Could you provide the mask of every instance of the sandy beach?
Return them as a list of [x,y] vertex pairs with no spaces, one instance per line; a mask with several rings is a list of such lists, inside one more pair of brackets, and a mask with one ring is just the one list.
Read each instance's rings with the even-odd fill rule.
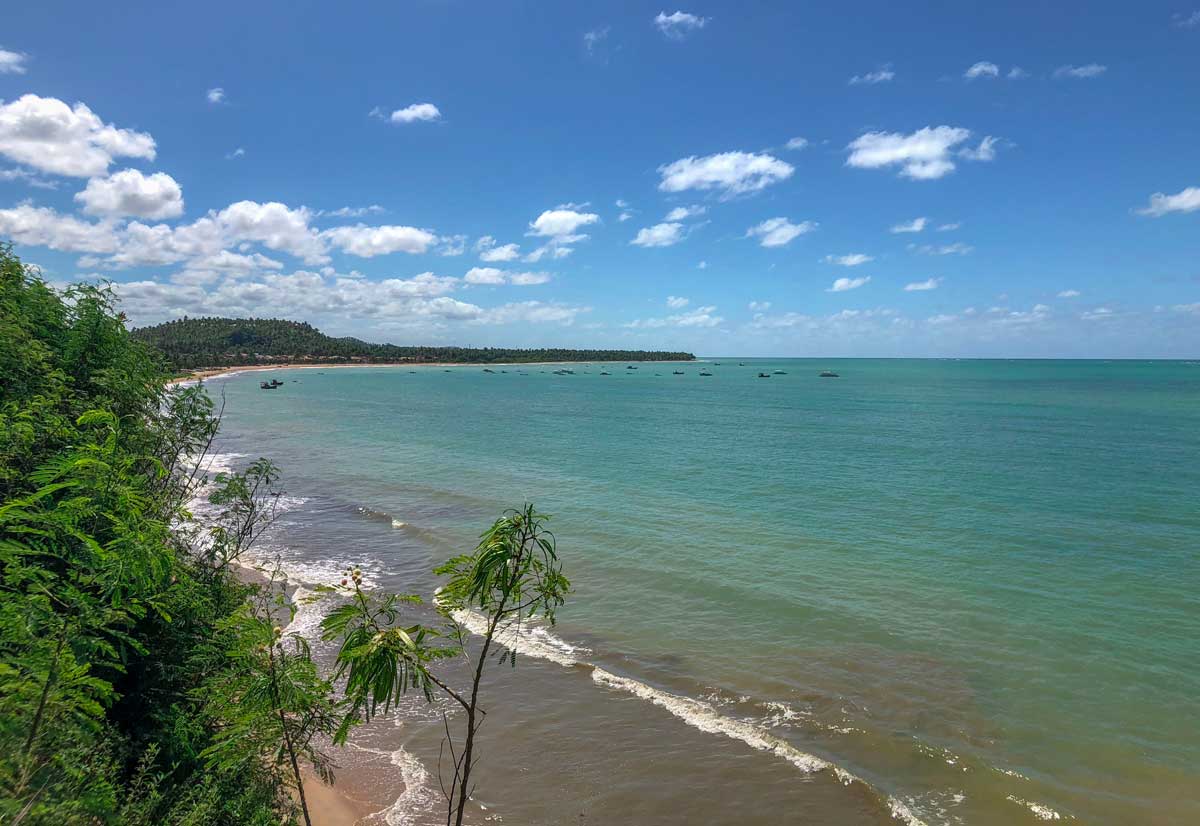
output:
[[[589,364],[624,364],[624,361],[602,362],[556,361],[538,362],[418,362],[380,363],[341,363],[325,364],[303,363],[279,363],[266,365],[262,364],[201,369],[171,380],[167,384],[172,385],[249,372],[300,369],[383,368],[410,368],[484,367],[526,367]],[[638,364],[666,364],[687,363],[696,364],[703,363],[705,359],[697,359],[691,362],[669,361],[639,361]]]

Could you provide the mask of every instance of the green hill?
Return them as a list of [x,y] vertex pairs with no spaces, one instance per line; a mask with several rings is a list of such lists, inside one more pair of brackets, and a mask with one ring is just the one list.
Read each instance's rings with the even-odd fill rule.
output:
[[164,353],[174,367],[183,369],[292,362],[330,363],[449,362],[476,363],[508,363],[554,361],[625,361],[694,360],[694,354],[683,352],[608,350],[475,348],[408,346],[369,343],[356,338],[336,338],[325,335],[310,324],[279,319],[185,318],[134,330],[133,337],[154,346]]

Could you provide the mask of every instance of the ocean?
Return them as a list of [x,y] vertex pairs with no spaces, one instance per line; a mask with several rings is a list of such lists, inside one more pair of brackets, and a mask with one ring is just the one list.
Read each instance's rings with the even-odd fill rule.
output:
[[[531,501],[548,514],[574,591],[554,628],[535,628],[517,641],[518,663],[488,672],[474,824],[1024,824],[1059,820],[1093,824],[1200,823],[1200,363],[1159,361],[783,360],[716,358],[695,364],[573,365],[574,375],[555,375],[556,366],[322,368],[239,374],[206,383],[225,411],[213,467],[236,467],[264,455],[280,466],[287,495],[279,522],[255,552],[305,588],[334,582],[347,563],[362,567],[370,587],[431,596],[434,564],[467,550],[501,511]],[[359,731],[339,760],[339,786],[378,811],[366,823],[426,825],[445,821],[436,776],[444,706],[409,697],[396,712]],[[313,633],[330,601],[303,606],[292,628]],[[257,383],[275,376],[285,385],[264,393]]]

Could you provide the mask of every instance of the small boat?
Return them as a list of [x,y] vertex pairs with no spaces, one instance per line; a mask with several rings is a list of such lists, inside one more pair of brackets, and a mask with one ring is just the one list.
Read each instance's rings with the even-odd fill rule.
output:
[[637,367],[632,365],[629,365],[625,368],[628,370],[634,370],[638,369]]
[[738,365],[739,367],[744,366],[746,366],[745,363],[738,363]]
[[604,376],[608,376],[612,374],[607,371],[601,371],[600,375]]
[[762,372],[758,373],[758,378],[770,378],[770,374],[769,374]]
[[819,373],[819,377],[826,378],[835,378],[840,377],[838,373],[828,370],[824,370]]
[[260,389],[267,390],[271,390],[276,389],[277,385],[264,381],[260,383]]
[[488,373],[493,373],[496,372],[488,368],[484,368],[481,372]]
[[684,371],[678,370],[677,371],[673,371],[673,375],[685,375]]
[[775,375],[786,375],[786,372],[782,370],[776,370],[772,372]]
[[714,375],[710,372],[702,371],[698,374],[703,377],[710,377]]

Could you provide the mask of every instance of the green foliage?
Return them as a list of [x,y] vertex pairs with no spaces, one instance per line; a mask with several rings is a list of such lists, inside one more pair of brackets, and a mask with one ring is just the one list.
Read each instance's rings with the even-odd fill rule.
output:
[[[234,768],[207,759],[231,724],[212,697],[218,686],[242,673],[244,663],[233,656],[212,657],[214,643],[240,646],[248,590],[225,567],[259,534],[277,473],[265,463],[220,482],[217,524],[197,525],[186,508],[204,480],[191,461],[208,447],[218,427],[211,400],[198,388],[168,389],[165,363],[154,351],[130,337],[107,289],[80,285],[58,294],[0,245],[0,824],[276,824],[293,817],[284,772],[268,762]],[[287,686],[321,686],[310,660],[289,650],[286,655]],[[287,687],[280,698],[294,704],[297,694]]]
[[177,369],[275,363],[283,361],[301,361],[317,363],[360,362],[364,363],[395,362],[427,363],[434,362],[496,363],[679,360],[694,360],[694,355],[684,352],[568,349],[560,348],[524,349],[403,346],[370,343],[354,338],[335,338],[323,334],[309,324],[279,319],[184,318],[135,331],[134,338],[157,347]]
[[[362,589],[359,570],[347,570],[340,586],[351,591],[351,599],[328,614],[321,625],[324,639],[341,641],[334,680],[344,679],[345,712],[335,742],[344,742],[352,726],[371,718],[381,705],[386,711],[397,698],[411,689],[420,689],[430,701],[437,687],[462,708],[466,718],[460,748],[456,748],[448,717],[444,717],[450,779],[443,778],[439,759],[439,778],[447,806],[447,823],[461,826],[472,791],[471,776],[478,759],[475,753],[476,737],[485,714],[480,705],[480,684],[498,633],[520,634],[521,622],[537,614],[553,625],[557,608],[563,605],[571,587],[561,568],[553,534],[546,527],[547,517],[528,504],[523,509],[510,511],[491,525],[472,553],[455,557],[434,571],[448,579],[437,595],[438,610],[447,620],[453,645],[436,648],[430,642],[439,635],[421,625],[397,626],[400,603],[418,598],[369,594]],[[471,663],[471,685],[456,690],[430,669],[438,659],[462,655]],[[469,651],[468,633],[459,620],[467,610],[482,613],[486,628],[479,651]],[[516,665],[516,651],[510,647],[501,653],[500,660]]]

